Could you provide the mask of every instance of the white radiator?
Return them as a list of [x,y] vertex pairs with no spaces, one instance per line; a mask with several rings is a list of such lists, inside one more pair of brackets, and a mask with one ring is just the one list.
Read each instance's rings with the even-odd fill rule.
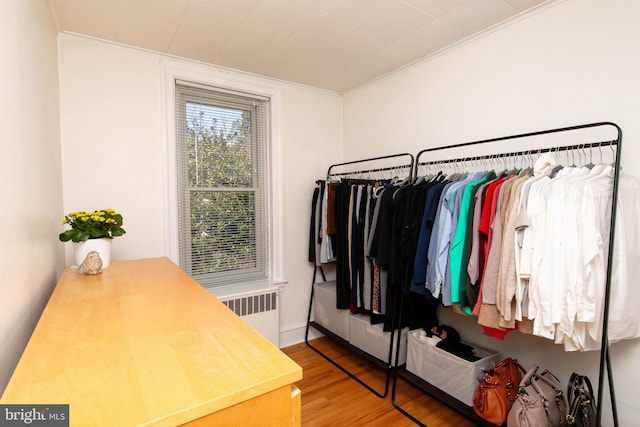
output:
[[258,291],[247,292],[230,295],[216,295],[219,300],[275,345],[279,348],[279,290],[276,286],[275,288],[262,289]]

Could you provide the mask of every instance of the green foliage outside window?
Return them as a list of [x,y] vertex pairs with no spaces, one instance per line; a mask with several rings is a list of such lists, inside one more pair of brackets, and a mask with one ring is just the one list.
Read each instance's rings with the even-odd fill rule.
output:
[[191,188],[189,195],[190,210],[192,274],[196,275],[221,272],[256,267],[255,194],[253,190],[253,171],[250,116],[247,111],[225,109],[226,117],[231,113],[232,120],[223,120],[201,111],[190,118],[187,125],[188,147],[188,181]]

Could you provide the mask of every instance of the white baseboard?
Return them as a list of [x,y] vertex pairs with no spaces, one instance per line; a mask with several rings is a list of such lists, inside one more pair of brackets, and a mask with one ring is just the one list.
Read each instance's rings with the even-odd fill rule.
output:
[[[280,348],[283,348],[300,343],[305,341],[306,322],[305,324],[293,327],[286,330],[281,330],[279,339]],[[325,336],[313,328],[309,328],[309,340]]]

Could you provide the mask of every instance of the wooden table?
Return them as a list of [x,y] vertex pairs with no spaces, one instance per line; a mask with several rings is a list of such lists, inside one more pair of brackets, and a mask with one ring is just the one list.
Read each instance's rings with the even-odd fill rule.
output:
[[292,383],[302,378],[302,368],[255,331],[167,258],[154,258],[112,263],[103,273],[95,276],[81,275],[69,268],[65,269],[44,311],[1,399],[0,403],[41,404],[70,404],[70,426],[173,426],[185,424],[193,426],[271,426],[300,425],[300,397]]

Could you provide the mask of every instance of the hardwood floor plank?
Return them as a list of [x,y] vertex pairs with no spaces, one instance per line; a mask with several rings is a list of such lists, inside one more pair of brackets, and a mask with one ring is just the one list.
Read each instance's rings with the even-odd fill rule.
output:
[[[386,398],[378,398],[325,359],[304,343],[281,349],[303,368],[303,380],[296,383],[302,393],[302,425],[306,427],[349,426],[415,426],[416,424],[393,407],[391,399],[391,384]],[[396,399],[400,406],[429,427],[474,427],[476,424],[403,380],[399,379],[397,383]],[[313,345],[379,391],[383,392],[386,372],[327,337],[311,340]]]

